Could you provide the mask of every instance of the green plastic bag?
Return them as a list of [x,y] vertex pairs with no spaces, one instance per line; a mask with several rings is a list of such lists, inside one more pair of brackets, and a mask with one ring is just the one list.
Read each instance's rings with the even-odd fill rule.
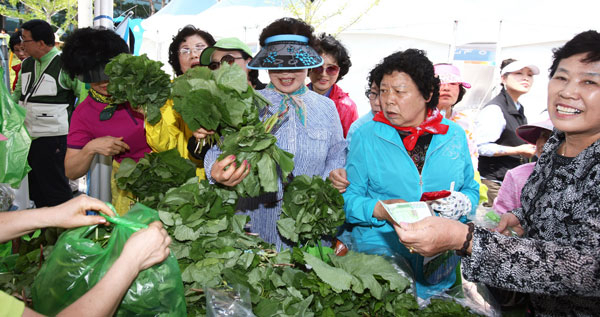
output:
[[[128,225],[126,221],[120,221],[113,229],[105,247],[93,240],[97,226],[82,227],[63,232],[56,244],[54,250],[39,272],[34,281],[32,289],[32,295],[35,311],[47,315],[55,315],[90,290],[105,274],[119,256],[128,238],[139,228],[139,224],[148,224],[159,219],[157,211],[138,203],[132,207],[128,213],[119,219],[135,222],[135,225]],[[132,316],[136,315],[155,316],[186,316],[186,308],[183,285],[181,274],[177,261],[171,253],[165,261],[140,272],[125,295],[115,315],[120,316]]]
[[[31,138],[24,124],[26,109],[18,105],[13,102],[10,94],[5,86],[0,84],[0,133],[9,139],[0,142],[0,183],[5,183],[9,184],[14,188],[18,188],[22,180],[28,173],[31,169],[27,162],[27,158],[31,143]],[[0,67],[0,78],[2,75],[2,71]]]

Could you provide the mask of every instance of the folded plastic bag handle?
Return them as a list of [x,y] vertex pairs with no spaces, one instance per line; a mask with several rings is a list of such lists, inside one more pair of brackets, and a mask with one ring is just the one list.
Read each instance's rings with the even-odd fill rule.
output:
[[148,226],[144,224],[142,224],[135,222],[122,218],[119,217],[114,206],[110,203],[106,201],[106,205],[114,212],[115,216],[116,217],[113,217],[100,213],[100,215],[110,222],[117,225],[121,225],[135,230],[136,231],[140,230],[141,229],[148,228]]

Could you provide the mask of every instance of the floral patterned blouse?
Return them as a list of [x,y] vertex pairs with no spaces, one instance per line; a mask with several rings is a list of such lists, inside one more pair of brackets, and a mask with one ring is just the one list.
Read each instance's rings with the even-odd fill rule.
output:
[[481,282],[497,287],[529,293],[535,315],[550,316],[590,316],[599,314],[600,292],[600,139],[574,158],[565,158],[555,153],[564,138],[564,133],[555,131],[545,146],[543,153],[522,192],[522,207],[513,211],[525,231],[524,237],[508,237],[479,228],[475,229],[473,240],[472,255],[462,259],[463,273],[467,279]]

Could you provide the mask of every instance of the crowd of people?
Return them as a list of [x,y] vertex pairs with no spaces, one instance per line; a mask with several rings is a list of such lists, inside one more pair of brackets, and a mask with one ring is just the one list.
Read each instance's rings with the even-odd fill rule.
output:
[[[454,64],[433,64],[422,49],[407,49],[389,54],[369,72],[365,94],[372,110],[359,118],[355,101],[338,85],[351,68],[350,53],[336,37],[326,34],[315,35],[314,27],[296,18],[280,18],[263,29],[259,37],[260,51],[253,56],[251,48],[237,38],[224,38],[216,41],[210,33],[190,25],[176,33],[169,48],[169,62],[178,77],[195,67],[219,68],[223,63],[236,64],[247,74],[249,84],[271,103],[259,113],[263,119],[278,113],[280,119],[272,130],[277,146],[293,155],[294,167],[292,174],[325,177],[343,194],[346,219],[335,242],[350,250],[400,257],[410,265],[416,281],[416,295],[424,300],[455,285],[459,264],[465,278],[499,289],[529,293],[528,312],[537,315],[593,315],[600,296],[600,226],[598,181],[600,124],[600,34],[594,30],[581,33],[556,50],[549,76],[547,120],[529,124],[519,99],[531,89],[534,77],[542,72],[536,65],[515,59],[504,60],[500,68],[501,92],[484,105],[474,118],[455,108],[471,87]],[[120,162],[127,157],[137,161],[147,153],[173,149],[196,164],[198,177],[233,188],[247,176],[251,168],[246,160],[237,166],[234,155],[219,160],[221,149],[205,140],[216,131],[189,129],[169,99],[161,109],[162,119],[156,124],[148,124],[142,110],[114,102],[107,90],[109,79],[103,69],[113,57],[130,51],[126,43],[111,30],[87,28],[77,29],[66,40],[61,54],[55,46],[51,25],[39,19],[25,22],[10,40],[10,48],[23,63],[17,66],[12,99],[27,110],[25,124],[33,140],[28,157],[30,196],[39,210],[18,212],[13,214],[0,213],[0,240],[5,241],[42,226],[70,227],[103,222],[101,217],[82,216],[87,208],[111,214],[102,203],[87,197],[73,198],[68,181],[86,174],[95,155],[113,156],[112,199],[120,214],[128,212],[131,194],[118,189],[113,181]],[[249,229],[280,250],[294,246],[276,231],[282,205],[283,183],[280,179],[278,192],[238,200],[238,211],[251,217]],[[137,272],[166,258],[170,239],[157,223],[131,237],[121,256],[138,263],[118,285],[128,285]],[[395,222],[384,206],[395,203],[416,202],[443,192],[445,196],[428,201],[433,215],[413,223]],[[503,216],[496,229],[480,227],[471,222],[482,202]],[[124,270],[119,259],[101,282],[85,296],[95,296]],[[261,83],[258,73],[267,70],[269,83]],[[59,220],[43,221],[52,213],[63,213]],[[150,248],[144,240],[162,241]],[[109,292],[116,298],[123,293]]]

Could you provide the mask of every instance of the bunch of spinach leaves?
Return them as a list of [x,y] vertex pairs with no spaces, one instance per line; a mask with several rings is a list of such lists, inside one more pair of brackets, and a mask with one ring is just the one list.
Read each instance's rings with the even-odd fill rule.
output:
[[154,208],[168,189],[179,186],[196,175],[196,168],[195,164],[188,160],[181,157],[176,149],[172,149],[164,152],[145,154],[144,158],[140,159],[137,163],[129,158],[123,159],[115,176],[116,181],[119,188],[130,191],[138,198],[140,202],[149,207]]
[[150,124],[155,124],[160,120],[161,116],[160,108],[164,105],[171,93],[171,83],[169,75],[160,68],[164,65],[160,62],[151,60],[144,54],[140,56],[134,56],[130,54],[122,53],[111,60],[105,67],[105,72],[110,79],[107,90],[118,103],[129,101],[132,107],[137,108],[142,106],[145,112],[147,119]]
[[[392,263],[383,257],[350,252],[344,257],[331,256],[331,265],[297,248],[277,253],[260,238],[246,233],[244,229],[249,217],[235,214],[236,193],[194,178],[177,188],[170,189],[158,205],[159,215],[173,239],[171,250],[178,259],[186,291],[186,298],[189,316],[204,316],[207,311],[207,301],[204,292],[207,288],[230,288],[235,285],[249,290],[254,313],[258,316],[404,316],[426,316],[419,307],[409,289],[411,282],[400,274]],[[426,310],[438,313],[463,309],[457,303],[444,301],[445,307]]]
[[238,131],[230,134],[226,136],[221,147],[222,153],[217,160],[221,160],[230,155],[235,155],[237,166],[241,165],[243,161],[247,161],[250,166],[250,171],[246,177],[237,185],[234,188],[239,195],[245,197],[255,197],[264,192],[278,192],[279,180],[278,165],[282,179],[287,179],[288,175],[292,172],[294,165],[292,154],[282,150],[275,144],[277,140],[273,135],[265,131],[263,123],[259,121],[254,125],[244,126]]
[[258,110],[270,103],[265,98],[254,90],[248,83],[246,73],[236,64],[230,65],[226,63],[217,70],[213,71],[205,67],[192,68],[174,80],[172,92],[174,110],[178,112],[191,131],[201,128],[218,132],[213,136],[215,142],[219,142],[219,135],[224,135],[229,132],[239,130],[242,126],[255,124],[259,121]]
[[343,208],[344,201],[339,191],[332,186],[330,179],[324,180],[318,175],[311,177],[304,175],[297,176],[286,186],[283,198],[283,206],[280,218],[277,222],[277,227],[281,235],[290,240],[302,244],[309,243],[312,247],[319,243],[323,237],[333,237],[337,232],[337,228],[343,224],[345,220],[345,214]]
[[170,189],[158,205],[159,216],[165,225],[173,240],[170,248],[179,262],[186,291],[186,300],[188,304],[188,314],[193,315],[206,315],[206,301],[203,290],[208,287],[219,287],[225,285],[223,274],[226,269],[235,268],[241,272],[245,272],[251,268],[257,266],[262,262],[261,257],[266,257],[273,252],[268,250],[272,247],[257,236],[246,234],[244,229],[249,217],[245,215],[235,215],[236,193],[210,184],[204,180],[199,183],[197,178],[193,178],[179,187]]

